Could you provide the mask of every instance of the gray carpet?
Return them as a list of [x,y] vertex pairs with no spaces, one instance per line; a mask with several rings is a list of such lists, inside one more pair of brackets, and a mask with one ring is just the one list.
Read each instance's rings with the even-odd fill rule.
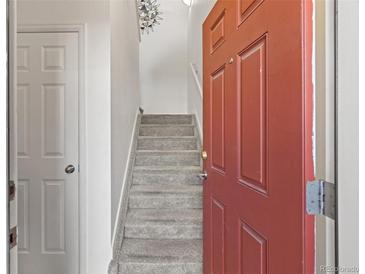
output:
[[199,141],[194,123],[193,115],[143,115],[141,119],[135,162],[133,170],[132,183],[129,195],[127,218],[126,218],[123,242],[118,254],[117,259],[111,267],[114,273],[125,274],[202,274],[202,183],[196,176],[200,171]]

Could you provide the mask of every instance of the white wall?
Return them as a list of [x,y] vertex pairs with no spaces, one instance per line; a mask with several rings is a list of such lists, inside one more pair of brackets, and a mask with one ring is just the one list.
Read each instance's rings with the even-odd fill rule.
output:
[[85,78],[86,108],[85,113],[80,114],[86,118],[85,133],[86,138],[82,143],[86,149],[86,166],[81,163],[81,174],[86,180],[87,188],[86,193],[81,193],[87,201],[81,201],[81,206],[86,206],[86,211],[81,216],[81,227],[85,229],[81,231],[81,250],[86,252],[81,254],[80,263],[81,273],[95,274],[106,273],[108,265],[112,255],[111,242],[111,216],[110,212],[111,188],[111,151],[110,142],[111,138],[110,69],[110,37],[109,0],[81,1],[66,1],[51,0],[45,1],[21,0],[18,4],[18,24],[86,24],[86,63]]
[[154,32],[147,35],[142,35],[142,41],[140,45],[140,74],[141,84],[142,106],[146,113],[187,113],[187,23],[188,7],[183,4],[181,0],[157,0],[160,4],[160,8],[163,13],[161,25],[157,25]]
[[[337,151],[337,180],[338,218],[337,222],[338,234],[338,265],[344,267],[359,267],[359,161],[359,104],[359,5],[359,1],[338,1],[337,34],[338,43],[337,52]],[[348,273],[351,271],[341,270],[338,273]]]
[[119,203],[122,187],[125,181],[125,172],[129,157],[129,151],[132,139],[133,129],[135,122],[137,111],[140,104],[139,77],[139,34],[137,26],[137,19],[136,6],[134,0],[111,0],[110,5],[111,29],[111,74],[112,122],[112,175],[111,198],[112,228],[114,229],[119,207]]
[[[201,132],[202,122],[202,90],[199,90],[199,86],[196,81],[197,79],[201,87],[203,87],[203,83],[202,78],[203,73],[202,66],[203,68],[202,59],[202,25],[205,19],[214,5],[217,0],[192,0],[192,5],[189,10],[188,21],[188,68],[187,66],[188,74],[188,112],[196,115]],[[192,70],[192,65],[196,72],[196,79]]]

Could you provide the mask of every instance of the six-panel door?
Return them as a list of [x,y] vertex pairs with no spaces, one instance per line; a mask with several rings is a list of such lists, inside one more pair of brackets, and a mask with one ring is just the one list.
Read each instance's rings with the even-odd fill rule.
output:
[[[79,248],[79,196],[78,173],[77,169],[78,161],[78,91],[79,87],[78,70],[78,33],[18,33],[17,63],[18,79],[17,95],[18,175],[18,216],[19,234],[18,241],[19,261],[19,274],[78,274]],[[75,166],[75,172],[66,174],[65,168],[69,165]]]
[[204,148],[208,153],[208,159],[203,165],[209,176],[204,185],[204,273],[285,274],[313,273],[313,220],[305,214],[305,182],[313,176],[311,141],[312,123],[311,99],[312,94],[311,81],[311,2],[304,0],[279,1],[273,0],[241,0],[237,1],[219,0],[205,21],[203,34],[204,90]]

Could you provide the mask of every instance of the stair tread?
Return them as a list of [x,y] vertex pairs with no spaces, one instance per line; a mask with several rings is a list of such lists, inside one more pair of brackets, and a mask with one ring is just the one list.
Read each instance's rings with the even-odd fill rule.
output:
[[132,185],[130,192],[131,195],[138,195],[159,194],[164,195],[168,194],[169,195],[194,194],[198,194],[202,193],[202,185],[198,185],[178,184],[174,185],[158,184],[150,184],[152,185],[146,184],[147,185],[140,184],[142,185]]
[[127,216],[126,226],[137,225],[164,225],[168,226],[173,225],[180,225],[184,226],[189,225],[201,225],[202,221],[202,209],[129,209]]
[[198,239],[174,239],[170,240],[136,239],[125,239],[123,242],[119,258],[119,262],[124,263],[128,262],[133,263],[200,263],[202,260],[202,240]]
[[137,150],[136,155],[135,166],[164,166],[168,165],[181,166],[200,166],[201,162],[198,150]]
[[194,140],[197,138],[194,136],[148,136],[142,135],[144,136],[138,136],[138,139],[141,140],[146,140],[144,139],[151,140],[164,140],[168,139],[177,140]]
[[141,124],[193,124],[193,115],[185,114],[178,114],[174,115],[168,114],[151,114],[147,115],[143,115],[141,119]]
[[193,114],[165,114],[159,113],[156,113],[152,114],[143,114],[142,118],[143,117],[193,117]]
[[201,185],[202,181],[198,178],[198,174],[202,171],[200,166],[138,166],[134,168],[132,177],[134,185],[143,185],[147,184],[152,185],[156,184],[165,185],[189,184],[197,185],[195,184]]
[[152,127],[178,127],[176,128],[183,127],[194,127],[194,124],[171,124],[167,123],[163,124],[155,124],[149,123],[151,124],[142,124],[139,126],[143,128]]
[[192,153],[190,154],[200,153],[200,151],[195,149],[193,150],[137,150],[137,154],[180,154],[187,154]]
[[134,172],[159,172],[174,171],[179,172],[179,171],[183,172],[190,171],[197,171],[197,172],[201,171],[201,168],[198,166],[135,166],[134,168]]
[[198,149],[198,143],[196,137],[186,136],[174,136],[170,137],[162,136],[139,136],[137,146],[137,151],[145,150],[158,151],[189,151]]
[[125,238],[136,239],[202,239],[202,227],[203,211],[200,209],[179,209],[164,208],[160,209],[129,209],[125,226]]
[[192,124],[143,124],[139,129],[139,136],[142,137],[186,137],[197,138],[196,135],[195,126]]

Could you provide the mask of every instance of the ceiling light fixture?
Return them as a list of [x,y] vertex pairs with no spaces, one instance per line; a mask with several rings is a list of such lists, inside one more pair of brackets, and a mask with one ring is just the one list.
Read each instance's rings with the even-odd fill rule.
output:
[[142,33],[146,33],[149,34],[151,29],[152,33],[154,30],[153,26],[157,25],[160,25],[159,21],[163,19],[163,18],[159,16],[163,13],[159,10],[159,5],[156,0],[137,0],[138,14],[139,15],[140,27],[142,31]]
[[190,7],[192,3],[192,0],[182,0],[182,2],[186,5]]

